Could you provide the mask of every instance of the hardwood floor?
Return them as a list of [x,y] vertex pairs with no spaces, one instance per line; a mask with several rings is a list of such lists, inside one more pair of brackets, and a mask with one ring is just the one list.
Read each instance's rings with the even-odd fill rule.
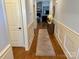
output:
[[36,49],[37,43],[38,33],[39,29],[43,28],[47,28],[47,25],[46,27],[47,24],[38,24],[36,31],[35,29],[35,34],[32,45],[29,51],[25,51],[25,49],[23,48],[13,47],[13,51],[14,57],[16,59],[67,59],[61,48],[56,40],[55,36],[53,35],[55,34],[51,34],[49,33],[50,40],[52,41],[52,45],[53,45],[56,55],[57,56],[38,56],[34,55],[36,54]]

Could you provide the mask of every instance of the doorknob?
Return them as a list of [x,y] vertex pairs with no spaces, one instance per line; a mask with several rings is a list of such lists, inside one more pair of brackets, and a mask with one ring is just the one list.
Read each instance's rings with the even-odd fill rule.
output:
[[18,29],[22,29],[20,26]]

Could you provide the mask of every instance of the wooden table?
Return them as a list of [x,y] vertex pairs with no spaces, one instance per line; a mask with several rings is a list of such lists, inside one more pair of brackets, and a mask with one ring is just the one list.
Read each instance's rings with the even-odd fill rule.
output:
[[47,24],[47,27],[49,34],[53,34],[54,32],[54,25],[55,27],[54,23],[50,23],[52,24]]

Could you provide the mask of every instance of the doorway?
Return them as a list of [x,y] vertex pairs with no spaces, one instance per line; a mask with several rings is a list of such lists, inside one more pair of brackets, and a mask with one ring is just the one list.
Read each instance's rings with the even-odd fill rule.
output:
[[11,1],[13,0],[9,1],[11,0],[7,1],[9,0],[5,0],[5,5],[7,16],[8,25],[9,29],[9,34],[10,40],[9,40],[13,48],[14,47],[25,47],[24,36],[24,32],[23,23],[21,11],[21,4],[20,0],[15,1],[17,0],[15,0]]
[[40,23],[45,22],[46,24],[47,20],[47,17],[49,14],[50,0],[46,1],[39,1],[37,0],[37,23]]

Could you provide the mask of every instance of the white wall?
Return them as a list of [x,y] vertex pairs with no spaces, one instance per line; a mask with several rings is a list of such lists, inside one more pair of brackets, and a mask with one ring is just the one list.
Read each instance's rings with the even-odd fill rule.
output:
[[0,0],[0,59],[13,59],[12,47],[10,45],[8,39],[8,29],[6,16],[5,7],[4,0]]
[[53,0],[50,0],[50,4],[49,11],[50,15],[53,15]]
[[34,30],[36,26],[36,21],[34,20],[36,20],[34,16],[34,15],[33,2],[34,4],[33,0],[25,0],[26,2],[25,1],[26,11],[27,23],[27,30],[28,34],[27,32],[28,36],[28,49],[30,49],[34,36]]
[[33,9],[34,17],[35,25],[34,25],[36,29],[37,27],[37,5],[36,0],[33,0]]
[[2,4],[2,0],[0,0],[0,52],[9,44],[8,41],[8,36],[7,23],[4,21],[6,21],[5,17],[7,16],[4,14],[4,12]]
[[32,23],[34,20],[33,16],[34,18],[33,11],[33,0],[26,0],[26,8],[27,12],[26,10],[27,14],[27,24],[29,27],[30,23],[31,25]]
[[[79,0],[57,0],[56,3],[56,11],[54,23],[55,23],[55,36],[57,39],[57,40],[65,53],[68,59],[75,59],[77,58],[75,57],[79,57],[79,52],[78,52],[79,44],[79,40],[78,42],[79,38],[79,9],[78,4],[79,6]],[[77,55],[78,53],[78,56]]]
[[57,0],[56,5],[56,17],[55,18],[63,23],[72,29],[78,32],[79,32],[79,19],[78,21],[79,17],[79,9],[78,4],[79,6],[79,0]]

